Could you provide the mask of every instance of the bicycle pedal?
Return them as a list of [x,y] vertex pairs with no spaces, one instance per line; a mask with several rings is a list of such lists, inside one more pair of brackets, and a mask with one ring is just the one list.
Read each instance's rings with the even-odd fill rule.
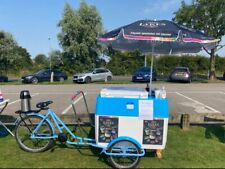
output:
[[67,141],[68,139],[68,137],[63,133],[59,133],[58,136],[58,141],[62,143]]

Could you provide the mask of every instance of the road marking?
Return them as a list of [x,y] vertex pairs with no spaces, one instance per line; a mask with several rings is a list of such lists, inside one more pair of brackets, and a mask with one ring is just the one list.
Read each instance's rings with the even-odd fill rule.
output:
[[[16,100],[12,102],[9,103],[8,105],[9,105],[22,101],[19,99],[17,100]],[[31,95],[31,97],[34,97],[40,94],[38,93],[34,93],[36,94]]]
[[[182,91],[182,93],[188,93],[193,94],[191,93],[196,94],[215,94],[222,93],[219,91]],[[171,92],[166,92],[169,93],[177,93],[177,91],[169,91]],[[225,93],[222,92],[224,95]]]
[[221,113],[221,112],[215,109],[200,102],[184,95],[178,92],[176,92],[176,94],[185,98],[195,103],[196,104],[191,103],[193,104],[189,104],[186,102],[182,105],[194,107],[196,112],[201,113],[207,113],[202,111],[210,110],[210,113]]
[[13,96],[14,94],[19,95],[21,93],[12,93],[14,92],[10,93],[4,92],[4,96],[5,94],[10,95],[12,94]]
[[[72,107],[72,104],[68,106],[61,114],[63,115],[67,113]],[[76,100],[75,99],[74,104],[78,103],[83,97],[81,96]],[[84,93],[85,96],[88,94]]]

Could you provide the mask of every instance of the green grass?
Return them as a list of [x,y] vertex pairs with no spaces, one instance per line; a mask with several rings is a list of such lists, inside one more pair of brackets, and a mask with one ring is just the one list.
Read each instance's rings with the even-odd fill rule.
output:
[[[193,127],[188,131],[184,131],[176,126],[169,126],[167,143],[166,148],[163,152],[163,159],[157,159],[152,151],[147,151],[147,153],[141,160],[139,167],[154,168],[203,168],[209,167],[212,168],[221,168],[225,167],[225,127],[218,125],[216,126],[211,126],[203,127],[197,126]],[[103,168],[110,167],[107,162],[105,157],[98,152],[95,148],[87,147],[82,147],[78,148],[73,146],[63,145],[59,143],[56,144],[53,149],[47,151],[42,153],[29,153],[25,152],[18,147],[15,140],[12,136],[9,136],[0,138],[0,168],[20,168],[24,167],[35,168],[82,168],[80,167]],[[85,130],[89,133],[88,129]]]

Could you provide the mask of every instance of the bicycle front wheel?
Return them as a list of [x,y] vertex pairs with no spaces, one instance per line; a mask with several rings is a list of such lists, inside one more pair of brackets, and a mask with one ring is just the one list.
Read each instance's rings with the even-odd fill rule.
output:
[[[141,152],[140,148],[137,145],[130,141],[126,140],[121,140],[119,141],[114,143],[109,149],[109,153],[113,153],[118,154],[117,156],[112,155],[108,157],[108,159],[113,168],[136,168],[136,167],[140,161],[140,157],[138,156],[132,156],[132,154],[140,154]],[[123,153],[131,155],[129,156],[123,155],[119,155],[120,154],[124,154]]]
[[34,153],[38,152],[42,152],[49,149],[53,145],[54,141],[53,139],[44,137],[50,137],[54,134],[53,133],[52,129],[49,123],[45,120],[35,134],[35,136],[38,136],[42,138],[31,138],[31,133],[32,135],[33,130],[35,130],[38,125],[38,124],[44,119],[40,117],[35,115],[28,115],[19,121],[16,127],[15,132],[15,137],[17,142],[21,149],[22,149],[28,152],[32,152]]

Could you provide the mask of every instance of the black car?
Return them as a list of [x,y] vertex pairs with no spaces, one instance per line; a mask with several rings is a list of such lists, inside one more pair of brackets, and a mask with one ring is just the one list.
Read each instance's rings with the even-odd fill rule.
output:
[[169,77],[169,80],[172,81],[181,81],[191,83],[191,73],[188,67],[176,67],[171,73]]
[[[150,73],[150,67],[142,67],[140,68],[136,71],[135,72],[132,76],[132,81],[135,82],[149,82],[150,80],[150,76],[151,78]],[[152,76],[152,80],[155,80],[156,82],[157,78],[157,74],[155,70],[153,68]]]
[[8,77],[3,75],[0,75],[0,82],[8,82]]
[[51,77],[51,72],[55,73],[54,74],[53,79],[54,81],[58,81],[62,82],[68,78],[66,74],[58,70],[52,70],[52,71],[49,69],[44,69],[42,70],[41,70],[36,73],[29,75],[25,76],[24,75],[21,79],[23,83],[35,83],[35,84],[39,82],[48,81],[50,81]]

